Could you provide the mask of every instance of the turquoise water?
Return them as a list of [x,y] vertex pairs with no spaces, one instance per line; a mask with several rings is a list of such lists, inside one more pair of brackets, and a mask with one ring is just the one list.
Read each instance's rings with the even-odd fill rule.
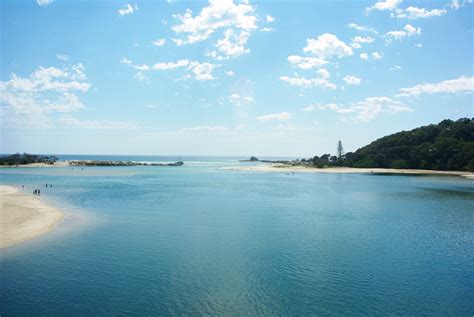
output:
[[[474,182],[463,178],[439,177],[363,175],[258,173],[222,170],[217,167],[239,165],[236,160],[200,158],[182,167],[84,168],[25,168],[0,170],[1,184],[25,185],[27,193],[40,186],[45,200],[63,208],[67,212],[65,221],[52,233],[26,243],[0,251],[0,312],[1,316],[64,315],[248,315],[445,315],[473,316],[474,309]],[[45,183],[53,183],[53,188],[43,188]]]

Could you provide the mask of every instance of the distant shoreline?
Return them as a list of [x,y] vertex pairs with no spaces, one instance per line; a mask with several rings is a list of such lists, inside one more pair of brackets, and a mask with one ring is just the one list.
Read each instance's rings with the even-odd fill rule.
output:
[[[253,171],[258,172],[276,172],[295,173],[299,172],[308,173],[328,173],[351,174],[392,174],[419,175],[460,176],[465,178],[474,179],[474,173],[466,171],[445,171],[433,170],[411,169],[376,168],[333,167],[320,168],[309,166],[298,166],[281,163],[272,163],[268,161],[264,162],[260,161],[261,165],[220,167],[224,170]],[[69,161],[59,161],[52,164],[48,163],[35,163],[20,165],[0,165],[0,167],[7,168],[19,168],[23,167],[27,168],[40,167],[85,167],[98,166],[102,167],[121,166],[179,166],[174,163],[166,164],[161,164],[135,163],[131,165],[124,164],[110,165],[88,165],[87,163],[96,161],[80,161],[82,164],[77,164],[78,161]],[[119,162],[126,162],[124,161],[116,161]]]
[[59,162],[49,163],[31,163],[27,164],[7,165],[0,165],[0,168],[16,168],[25,167],[29,168],[34,167],[66,167],[70,166],[69,161],[57,161]]
[[46,204],[37,196],[22,193],[17,187],[0,185],[0,226],[1,230],[0,239],[0,249],[12,246],[17,244],[43,235],[52,231],[59,222],[63,220],[64,216],[63,212],[53,207]]
[[273,164],[265,164],[250,166],[241,166],[227,167],[221,168],[227,170],[249,171],[260,172],[272,172],[295,173],[325,173],[348,174],[390,174],[419,175],[460,176],[471,179],[474,179],[474,173],[463,171],[444,171],[430,170],[408,169],[371,168],[334,167],[322,168],[299,166],[295,166],[284,164]]
[[68,160],[66,161],[57,161],[53,163],[32,163],[26,164],[4,165],[0,165],[0,167],[9,168],[17,168],[24,167],[28,168],[35,167],[91,167],[95,166],[104,167],[110,167],[133,166],[167,166],[171,167],[182,166],[184,163],[181,161],[171,163],[149,162],[126,161],[120,160],[115,161],[105,160],[104,161],[98,160]]

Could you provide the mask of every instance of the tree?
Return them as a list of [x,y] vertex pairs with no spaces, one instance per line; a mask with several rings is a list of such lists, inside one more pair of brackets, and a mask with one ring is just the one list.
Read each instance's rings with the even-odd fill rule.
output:
[[343,163],[343,158],[344,152],[341,140],[339,140],[337,146],[337,165],[342,165]]
[[343,146],[342,147],[342,143],[339,139],[337,146],[337,155],[338,159],[342,159],[342,157],[344,153]]

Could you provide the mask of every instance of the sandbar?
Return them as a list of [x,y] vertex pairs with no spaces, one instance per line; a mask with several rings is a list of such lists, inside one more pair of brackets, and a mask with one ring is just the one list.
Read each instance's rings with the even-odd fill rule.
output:
[[43,202],[40,197],[35,195],[22,193],[17,187],[0,185],[0,249],[14,245],[19,243],[45,234],[53,230],[58,223],[63,219],[64,215],[61,211]]
[[474,174],[466,171],[441,171],[431,170],[409,169],[372,168],[362,168],[340,167],[334,167],[322,168],[299,166],[295,166],[283,164],[276,164],[271,163],[267,164],[253,165],[225,167],[222,169],[243,171],[264,172],[271,172],[296,173],[300,172],[307,173],[328,173],[351,174],[358,174],[362,173],[369,174],[398,174],[421,175],[435,175],[460,176],[473,179]]

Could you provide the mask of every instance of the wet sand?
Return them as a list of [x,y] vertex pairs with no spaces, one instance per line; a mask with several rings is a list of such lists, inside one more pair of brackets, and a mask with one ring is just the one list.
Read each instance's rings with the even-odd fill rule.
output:
[[375,168],[361,168],[339,167],[320,168],[299,166],[294,166],[282,164],[273,164],[264,164],[252,166],[247,166],[225,167],[222,169],[230,170],[264,172],[277,172],[290,173],[294,172],[296,173],[300,172],[307,173],[334,173],[347,174],[351,173],[382,174],[392,174],[435,175],[462,176],[468,178],[474,178],[474,174],[472,173],[460,171],[440,171],[428,170],[406,169],[397,169]]
[[0,185],[0,249],[37,237],[52,231],[59,222],[63,219],[64,215],[61,211],[44,203],[39,197],[31,194],[24,194],[16,187]]

